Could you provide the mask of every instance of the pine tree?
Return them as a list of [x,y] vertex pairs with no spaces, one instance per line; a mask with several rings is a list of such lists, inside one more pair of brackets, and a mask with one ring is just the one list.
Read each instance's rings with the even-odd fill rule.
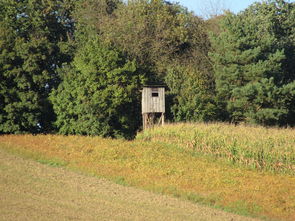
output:
[[[295,79],[294,68],[294,62],[295,57],[294,48],[294,14],[295,10],[294,3],[288,3],[282,0],[271,1],[256,3],[237,15],[229,13],[223,18],[223,27],[224,31],[218,36],[212,37],[212,43],[214,51],[211,55],[214,67],[218,97],[222,102],[232,122],[244,121],[269,125],[277,125],[294,124],[294,105],[295,101],[294,92]],[[292,22],[293,26],[289,26]]]

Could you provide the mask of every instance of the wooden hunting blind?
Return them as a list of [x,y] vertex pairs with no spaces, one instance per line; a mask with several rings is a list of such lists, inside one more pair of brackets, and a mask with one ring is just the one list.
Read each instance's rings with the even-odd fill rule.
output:
[[143,125],[143,129],[149,128],[154,126],[156,124],[164,124],[165,103],[165,87],[161,86],[144,86],[142,92],[142,109]]

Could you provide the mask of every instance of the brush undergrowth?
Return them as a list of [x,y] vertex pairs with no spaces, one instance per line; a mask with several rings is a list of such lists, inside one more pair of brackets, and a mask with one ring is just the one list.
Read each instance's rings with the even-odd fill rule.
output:
[[[295,220],[295,178],[290,171],[283,169],[287,173],[282,173],[280,168],[271,172],[237,166],[244,161],[237,160],[234,164],[216,160],[216,154],[210,155],[208,151],[199,153],[196,147],[191,146],[192,140],[188,140],[191,136],[195,138],[197,128],[201,128],[203,136],[198,145],[206,145],[203,149],[208,149],[210,145],[210,138],[205,138],[205,133],[213,139],[225,136],[230,140],[236,139],[236,145],[240,148],[248,140],[247,148],[251,150],[255,157],[255,147],[251,147],[251,142],[263,144],[265,140],[260,142],[259,139],[265,139],[262,128],[257,128],[259,133],[252,128],[231,127],[227,125],[209,125],[201,124],[195,125],[169,125],[162,128],[158,128],[139,134],[137,139],[133,141],[106,139],[96,137],[41,135],[36,136],[28,135],[14,135],[0,136],[0,148],[54,166],[64,166],[70,169],[81,171],[96,176],[106,178],[122,185],[128,185],[159,193],[166,194],[244,215],[262,217],[270,219]],[[274,140],[280,136],[280,141],[275,141],[271,154],[281,151],[285,154],[292,146],[290,139],[294,139],[294,131],[290,130],[265,129],[267,136],[273,135]],[[292,159],[288,154],[288,160],[284,162],[287,169],[291,165]],[[242,153],[242,149],[238,149],[237,157]],[[227,148],[214,145],[216,149]],[[232,145],[225,138],[226,145]],[[268,150],[264,144],[264,152]],[[220,154],[223,160],[225,155]],[[277,147],[277,143],[282,144]]]

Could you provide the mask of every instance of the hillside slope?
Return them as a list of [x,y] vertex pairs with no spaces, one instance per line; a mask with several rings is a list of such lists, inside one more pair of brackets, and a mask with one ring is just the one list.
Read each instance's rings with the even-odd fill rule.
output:
[[242,220],[254,220],[250,218],[246,218],[217,210],[197,205],[192,203],[169,197],[155,194],[132,188],[118,185],[105,180],[87,176],[76,173],[60,168],[56,168],[41,164],[30,160],[26,160],[7,153],[0,148],[0,220],[31,220],[29,221],[37,220],[233,220],[237,221]]

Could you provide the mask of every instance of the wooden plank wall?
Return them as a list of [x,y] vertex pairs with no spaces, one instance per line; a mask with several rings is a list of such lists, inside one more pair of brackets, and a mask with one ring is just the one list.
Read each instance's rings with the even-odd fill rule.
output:
[[[142,93],[142,114],[147,113],[165,113],[165,88],[161,87],[160,88],[156,88],[144,87]],[[152,93],[158,93],[158,97],[152,96]]]

